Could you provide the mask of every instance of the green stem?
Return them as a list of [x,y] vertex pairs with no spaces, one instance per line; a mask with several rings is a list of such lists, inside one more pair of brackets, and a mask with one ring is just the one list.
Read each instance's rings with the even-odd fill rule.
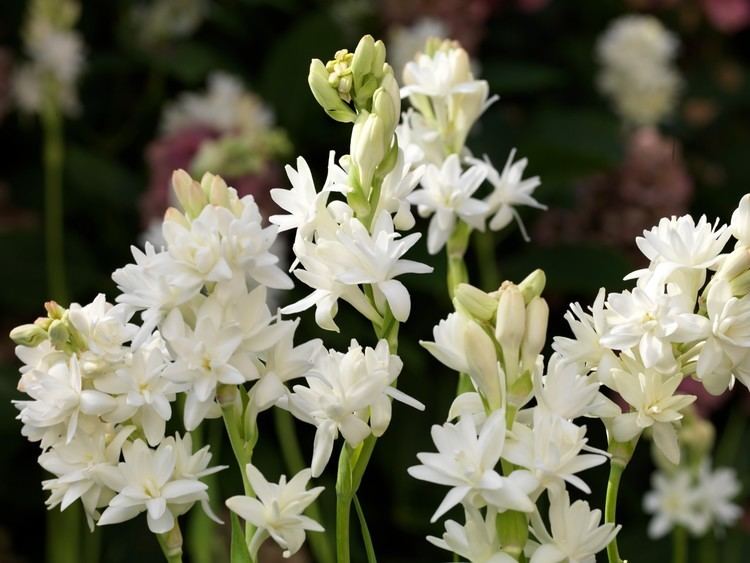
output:
[[352,480],[351,461],[352,449],[348,444],[344,443],[340,452],[336,489],[336,545],[337,563],[349,563],[350,559],[350,516],[353,493],[352,488]]
[[160,546],[164,555],[165,559],[168,563],[182,563],[182,536],[179,528],[179,524],[175,523],[175,527],[167,533],[161,534],[156,534]]
[[64,155],[63,124],[61,115],[53,100],[48,100],[45,104],[41,115],[44,137],[45,212],[45,232],[48,288],[51,298],[62,303],[67,302],[67,297],[63,239],[64,234],[63,219],[63,161]]
[[468,282],[468,273],[464,258],[467,249],[472,227],[461,221],[459,221],[453,233],[446,243],[447,271],[447,285],[450,298],[452,299],[456,288],[459,284]]
[[[188,516],[187,540],[186,549],[189,560],[193,563],[210,563],[218,558],[227,559],[223,552],[219,558],[220,547],[217,536],[217,524],[210,519],[203,510],[191,510]],[[223,438],[220,424],[213,420],[208,420],[191,432],[193,443],[193,447],[196,451],[205,445],[209,445],[213,459],[218,459],[220,454],[220,446]],[[219,482],[216,474],[206,475],[202,480],[208,487],[209,501],[215,512],[217,511],[216,500],[222,498],[219,489]],[[206,440],[204,433],[209,434]]]
[[81,550],[82,551],[81,560],[82,563],[98,563],[101,559],[101,539],[103,531],[102,529],[97,527],[92,532],[87,528],[83,529],[83,534]]
[[377,561],[372,540],[362,507],[356,494],[354,494],[353,499],[356,512],[360,523],[360,527],[368,561],[368,563],[377,563]]
[[[291,475],[295,475],[305,468],[306,466],[291,413],[281,408],[273,408],[276,430],[284,461]],[[311,548],[318,563],[334,563],[334,553],[327,534],[322,534],[312,534],[308,536]],[[307,515],[314,520],[322,524],[324,520],[317,500],[307,508]]]
[[46,526],[46,562],[51,563],[80,563],[80,529],[83,516],[80,506],[77,502],[62,512],[56,509],[47,511]]
[[[609,446],[608,451],[612,456],[610,460],[610,471],[606,493],[605,508],[605,522],[615,524],[616,522],[616,514],[617,502],[621,478],[625,468],[629,462],[632,456],[640,436],[637,436],[630,441],[624,443],[611,440]],[[620,556],[617,541],[616,535],[607,547],[608,563],[624,563]]]
[[473,245],[476,255],[479,274],[479,280],[482,288],[488,291],[494,291],[499,287],[500,281],[500,273],[497,264],[495,252],[495,240],[494,233],[490,230],[483,233],[477,233],[473,239]]
[[672,532],[673,540],[673,563],[688,563],[688,538],[686,529],[681,526],[676,526]]

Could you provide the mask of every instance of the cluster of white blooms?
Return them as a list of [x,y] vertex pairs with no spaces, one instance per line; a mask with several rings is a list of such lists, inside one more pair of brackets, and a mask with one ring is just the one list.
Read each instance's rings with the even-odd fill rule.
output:
[[423,17],[408,26],[398,25],[389,29],[388,40],[388,50],[389,60],[397,76],[401,76],[405,67],[422,49],[427,41],[432,38],[444,39],[448,37],[447,25],[439,19],[431,17]]
[[[515,208],[522,205],[545,209],[533,197],[533,192],[541,184],[538,177],[522,178],[528,161],[524,158],[514,162],[515,149],[511,151],[503,170],[497,170],[487,156],[483,159],[474,158],[465,145],[468,134],[481,115],[498,97],[489,97],[488,82],[473,77],[468,54],[457,43],[433,38],[427,41],[425,51],[417,53],[415,59],[405,65],[403,73],[405,86],[401,89],[401,95],[408,98],[412,107],[405,112],[398,130],[398,137],[408,163],[413,167],[424,166],[419,188],[407,197],[423,217],[431,217],[427,243],[429,252],[436,255],[461,223],[484,232],[486,222],[491,230],[503,230],[515,217],[524,237],[528,238]],[[485,198],[476,197],[485,180],[491,187]]]
[[19,108],[30,113],[40,113],[48,105],[67,114],[75,114],[79,108],[76,85],[84,64],[84,52],[82,38],[73,28],[78,18],[80,6],[75,0],[34,0],[30,6],[23,38],[29,61],[19,66],[13,76],[13,93]]
[[679,44],[675,36],[668,32],[656,18],[646,15],[625,15],[612,22],[599,40],[597,47],[597,53],[602,69],[598,79],[599,87],[604,94],[611,98],[618,113],[627,121],[636,125],[656,125],[673,111],[681,84],[681,78],[673,63]]
[[[607,294],[601,290],[589,313],[576,304],[566,316],[574,334],[573,338],[557,337],[552,346],[565,362],[576,366],[577,370],[620,395],[623,409],[614,416],[603,416],[612,440],[623,443],[635,440],[648,428],[659,451],[672,463],[678,463],[680,457],[677,430],[686,408],[695,400],[695,396],[678,393],[678,388],[683,379],[689,377],[701,382],[709,393],[717,395],[731,387],[736,378],[748,386],[750,327],[748,323],[750,263],[749,239],[750,225],[750,195],[744,197],[732,218],[731,226],[710,224],[704,216],[696,222],[689,216],[666,218],[636,241],[639,248],[650,261],[649,267],[632,273],[627,278],[637,280],[633,290]],[[733,251],[723,253],[732,235],[737,239]]]
[[[457,310],[434,328],[434,341],[422,343],[437,359],[470,381],[452,404],[448,423],[433,427],[432,436],[438,452],[417,454],[422,464],[409,469],[411,476],[451,488],[435,514],[433,521],[460,502],[467,516],[464,526],[449,520],[442,540],[429,540],[473,562],[512,562],[524,551],[535,561],[589,561],[612,540],[619,528],[612,523],[600,524],[601,513],[582,500],[571,504],[565,488],[568,483],[586,494],[591,491],[579,473],[606,462],[606,453],[587,445],[586,426],[575,424],[575,418],[616,414],[618,407],[599,392],[599,383],[572,368],[557,355],[550,357],[545,370],[541,352],[546,338],[548,307],[540,295],[544,282],[542,271],[537,271],[517,286],[506,281],[497,291],[489,294],[466,284],[459,285],[454,300]],[[549,531],[535,505],[545,491],[549,499]],[[528,540],[529,525],[534,539]]]
[[728,468],[711,469],[708,459],[699,466],[697,472],[681,468],[671,472],[657,471],[652,478],[652,489],[644,498],[644,509],[654,515],[649,525],[648,532],[651,537],[656,538],[662,537],[677,526],[685,527],[693,536],[702,536],[713,528],[720,528],[733,525],[742,514],[742,509],[731,501],[738,495],[741,488],[734,469]]

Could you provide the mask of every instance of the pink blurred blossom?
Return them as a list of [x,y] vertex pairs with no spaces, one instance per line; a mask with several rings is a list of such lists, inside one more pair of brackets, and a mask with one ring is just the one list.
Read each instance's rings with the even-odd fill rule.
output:
[[714,27],[723,32],[728,33],[734,33],[746,27],[750,24],[750,0],[700,0],[706,15]]
[[697,397],[694,406],[698,413],[704,418],[710,418],[711,414],[725,404],[731,395],[731,391],[727,391],[720,395],[716,396],[707,392],[701,382],[688,377],[683,380],[679,387],[679,391],[685,394],[695,395]]
[[[145,228],[155,219],[161,219],[166,209],[175,202],[171,199],[171,177],[174,170],[181,168],[189,171],[194,158],[203,143],[220,137],[223,133],[210,127],[197,125],[192,127],[187,127],[158,138],[149,145],[146,156],[150,175],[149,184],[141,202],[142,222]],[[236,189],[240,196],[253,195],[263,214],[267,217],[274,212],[274,205],[270,197],[270,189],[282,185],[283,179],[279,165],[269,160],[260,171],[234,178],[224,177],[228,184]]]

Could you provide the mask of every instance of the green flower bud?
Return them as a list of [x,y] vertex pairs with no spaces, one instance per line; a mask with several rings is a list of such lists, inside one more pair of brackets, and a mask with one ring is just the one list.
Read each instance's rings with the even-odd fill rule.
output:
[[359,177],[364,193],[369,194],[375,170],[383,159],[390,143],[386,146],[383,141],[386,134],[383,120],[378,115],[362,111],[357,118],[352,133],[350,151],[353,161],[359,170]]
[[47,331],[36,324],[25,324],[11,329],[10,337],[16,344],[24,346],[35,347],[48,338]]
[[376,55],[375,42],[372,36],[368,34],[362,37],[359,42],[351,59],[351,73],[353,77],[355,89],[359,89],[368,75],[372,74],[373,65]]
[[460,283],[456,289],[454,299],[454,304],[456,308],[465,311],[469,316],[481,321],[490,322],[495,315],[498,305],[498,301],[494,298],[480,289],[465,283]]
[[527,517],[524,513],[508,510],[497,515],[496,526],[499,539],[504,551],[515,559],[520,557],[527,542],[529,533],[529,527]]
[[51,324],[48,332],[49,338],[54,347],[62,351],[71,351],[70,340],[70,332],[67,323],[61,320],[54,320]]
[[527,276],[518,286],[522,293],[524,298],[524,302],[527,304],[535,297],[541,296],[546,284],[546,276],[543,270],[537,269]]
[[44,306],[49,318],[55,320],[59,320],[63,318],[66,312],[66,309],[62,307],[54,301],[45,302]]
[[308,76],[308,82],[314,97],[319,104],[330,117],[337,121],[345,123],[350,123],[355,121],[357,116],[350,106],[345,103],[342,99],[337,88],[332,86],[329,81],[329,73],[324,64],[318,59],[312,59]]
[[540,297],[534,297],[527,306],[526,311],[526,324],[524,337],[522,345],[522,362],[525,368],[529,370],[533,369],[537,357],[541,352],[546,341],[549,312],[549,308],[546,301]]
[[180,169],[175,171],[172,176],[172,185],[177,198],[187,218],[191,220],[197,217],[203,209],[208,203],[206,194],[199,184],[193,180],[191,176],[184,170]]
[[327,62],[325,68],[328,73],[328,84],[337,91],[341,99],[347,103],[351,101],[351,93],[353,85],[352,64],[354,56],[345,49],[336,52],[333,59]]

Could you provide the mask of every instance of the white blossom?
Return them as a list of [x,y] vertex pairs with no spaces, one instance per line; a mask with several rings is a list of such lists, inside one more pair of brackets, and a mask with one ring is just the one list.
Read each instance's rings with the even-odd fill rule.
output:
[[429,535],[427,540],[437,547],[454,553],[466,561],[473,563],[512,563],[516,560],[502,551],[496,528],[497,511],[488,508],[486,516],[483,517],[479,510],[472,506],[464,506],[466,523],[462,525],[452,520],[446,520],[445,525],[445,531],[440,539]]

